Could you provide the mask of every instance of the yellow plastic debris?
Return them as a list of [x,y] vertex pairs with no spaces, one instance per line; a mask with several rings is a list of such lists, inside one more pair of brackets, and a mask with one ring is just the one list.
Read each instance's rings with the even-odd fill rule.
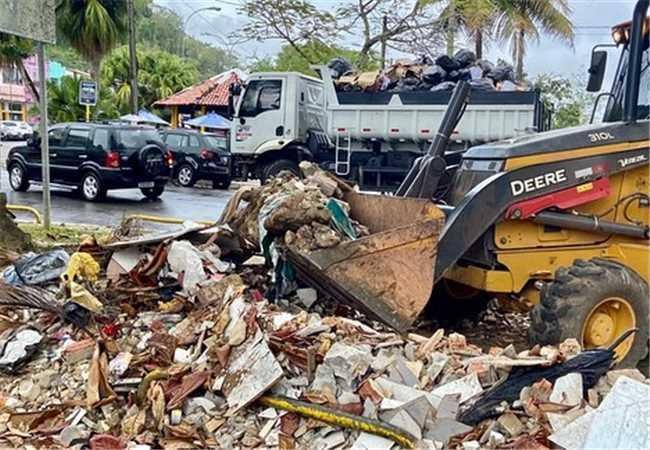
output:
[[61,278],[65,281],[72,281],[76,279],[82,279],[90,281],[95,281],[97,280],[100,269],[99,265],[89,253],[83,252],[76,252],[71,255],[67,268]]
[[70,293],[70,300],[92,312],[99,314],[103,313],[103,304],[91,293],[82,285],[73,281],[69,281]]

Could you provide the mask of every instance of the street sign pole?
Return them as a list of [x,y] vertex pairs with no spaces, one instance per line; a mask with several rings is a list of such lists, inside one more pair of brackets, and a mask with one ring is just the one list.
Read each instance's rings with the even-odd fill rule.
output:
[[86,121],[87,123],[90,122],[90,105],[85,105],[86,117]]
[[38,66],[38,70],[40,86],[40,124],[42,169],[43,207],[43,226],[47,231],[50,227],[50,212],[51,208],[50,189],[50,181],[49,148],[47,124],[48,119],[47,98],[47,80],[45,68],[45,51],[43,42],[37,42]]

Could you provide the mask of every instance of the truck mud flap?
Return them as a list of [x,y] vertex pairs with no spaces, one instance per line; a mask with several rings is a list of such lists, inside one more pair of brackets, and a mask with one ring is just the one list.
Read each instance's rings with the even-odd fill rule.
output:
[[372,235],[341,244],[333,248],[304,253],[288,247],[286,256],[296,269],[300,279],[319,290],[322,295],[336,301],[343,301],[401,332],[406,331],[413,323],[428,302],[432,291],[438,239],[444,223],[444,213],[431,202],[421,199],[390,197],[349,192],[345,199],[351,206],[350,216],[368,227]]

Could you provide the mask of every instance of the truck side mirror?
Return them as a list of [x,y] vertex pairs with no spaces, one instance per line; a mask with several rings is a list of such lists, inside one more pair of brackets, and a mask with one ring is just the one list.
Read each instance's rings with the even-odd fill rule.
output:
[[241,84],[235,83],[234,83],[230,85],[230,94],[233,96],[239,96],[241,93],[242,88]]
[[593,50],[590,65],[588,70],[589,76],[587,87],[587,92],[597,92],[601,89],[604,77],[607,59],[607,52],[603,50],[595,51]]
[[229,90],[230,96],[229,94],[227,109],[228,107],[228,114],[231,118],[234,117],[235,111],[235,102],[234,98],[241,95],[242,88],[241,84],[234,83],[230,85]]

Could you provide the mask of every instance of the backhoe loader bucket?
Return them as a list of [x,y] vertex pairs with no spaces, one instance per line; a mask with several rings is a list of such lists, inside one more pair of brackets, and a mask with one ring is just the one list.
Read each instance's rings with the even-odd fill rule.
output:
[[444,221],[444,213],[429,200],[371,195],[348,192],[345,199],[351,207],[350,216],[369,228],[371,235],[340,244],[332,248],[303,253],[291,248],[287,248],[287,258],[295,267],[301,279],[335,301],[344,301],[385,323],[399,331],[405,331],[414,321],[426,305],[432,293],[437,244]]

